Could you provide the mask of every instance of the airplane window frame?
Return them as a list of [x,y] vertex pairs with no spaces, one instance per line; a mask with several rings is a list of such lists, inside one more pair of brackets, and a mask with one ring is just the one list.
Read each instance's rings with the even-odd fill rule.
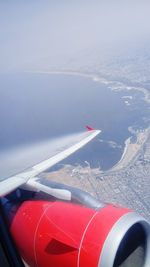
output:
[[0,266],[7,267],[25,267],[19,254],[17,250],[14,242],[12,238],[9,230],[7,221],[5,217],[5,215],[1,201],[1,198],[0,200]]

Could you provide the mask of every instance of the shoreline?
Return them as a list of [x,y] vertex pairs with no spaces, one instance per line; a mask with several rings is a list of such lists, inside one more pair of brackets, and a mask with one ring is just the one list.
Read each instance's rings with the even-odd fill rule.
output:
[[150,132],[150,128],[148,128],[142,131],[138,132],[137,131],[136,138],[137,136],[137,141],[134,143],[131,142],[131,137],[127,138],[125,142],[125,146],[124,151],[121,158],[117,164],[115,165],[109,170],[106,172],[115,172],[125,168],[129,165],[129,163],[131,164],[138,154],[140,150],[143,146],[144,144],[147,140],[149,136]]
[[53,74],[58,75],[62,75],[77,76],[92,78],[94,78],[93,76],[95,75],[91,74],[85,73],[74,71],[25,71],[26,73],[41,74],[48,74],[52,75]]
[[141,92],[144,94],[143,100],[149,104],[150,104],[150,93],[147,89],[143,87],[139,87],[131,85],[132,86],[127,85],[122,82],[113,80],[108,81],[106,78],[102,77],[99,76],[99,74],[89,73],[77,71],[62,70],[58,70],[54,71],[24,71],[27,73],[48,74],[53,75],[51,74],[62,75],[78,76],[90,78],[95,82],[98,82],[106,85],[110,85],[109,88],[113,91],[121,91],[125,90],[129,91],[134,90]]
[[[113,91],[127,91],[134,90],[142,92],[144,96],[143,95],[143,100],[149,104],[150,104],[150,93],[146,88],[134,86],[129,86],[121,82],[115,81],[109,81],[105,78],[101,77],[97,74],[91,73],[85,73],[77,71],[61,71],[57,70],[59,71],[27,71],[30,73],[49,74],[64,75],[68,75],[86,77],[91,79],[95,82],[98,82],[106,85]],[[148,137],[150,132],[150,128],[149,127],[142,131],[137,132],[133,131],[132,132],[132,127],[130,127],[129,132],[136,134],[137,139],[136,143],[131,143],[131,137],[127,138],[124,143],[125,145],[123,153],[120,160],[110,169],[103,172],[113,172],[118,171],[128,166],[134,159],[138,154],[138,153],[143,146],[146,141]]]

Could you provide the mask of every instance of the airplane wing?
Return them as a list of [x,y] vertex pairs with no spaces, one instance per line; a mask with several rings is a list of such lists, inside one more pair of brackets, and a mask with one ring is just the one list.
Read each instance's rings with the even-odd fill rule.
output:
[[[3,176],[1,175],[2,179],[0,179],[0,197],[4,196],[21,186],[25,188],[30,188],[36,191],[40,190],[48,193],[52,195],[57,196],[62,195],[62,199],[69,199],[70,197],[67,190],[62,190],[50,188],[38,183],[34,178],[35,177],[42,172],[48,169],[69,156],[89,142],[102,131],[98,130],[93,130],[93,128],[88,129],[86,132],[74,135],[65,139],[65,143],[59,144],[57,141],[57,146],[60,145],[55,151],[51,151],[51,147],[56,145],[51,142],[46,142],[39,145],[34,145],[33,147],[27,148],[19,151],[18,155],[11,153],[5,157],[4,161],[0,156],[0,164],[1,164],[0,168],[2,171]],[[9,157],[11,164],[13,163],[13,168],[15,165],[14,174],[7,176],[9,177],[4,177],[5,172],[4,167],[6,168],[9,174],[8,167],[6,160]]]

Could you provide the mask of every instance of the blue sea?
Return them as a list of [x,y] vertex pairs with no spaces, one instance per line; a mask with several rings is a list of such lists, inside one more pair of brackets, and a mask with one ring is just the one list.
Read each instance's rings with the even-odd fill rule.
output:
[[93,167],[99,167],[106,171],[119,161],[124,149],[124,142],[131,134],[128,130],[129,126],[139,129],[147,127],[147,119],[149,115],[148,104],[144,101],[142,92],[136,91],[127,91],[125,90],[116,92],[111,90],[107,85],[94,81],[90,78],[72,75],[58,74],[52,74],[19,73],[15,74],[0,74],[0,148],[1,152],[21,145],[61,136],[72,133],[83,131],[87,124],[97,129],[101,129],[102,133],[94,140],[80,151],[76,152],[73,156],[65,160],[65,163],[86,165],[86,160]]

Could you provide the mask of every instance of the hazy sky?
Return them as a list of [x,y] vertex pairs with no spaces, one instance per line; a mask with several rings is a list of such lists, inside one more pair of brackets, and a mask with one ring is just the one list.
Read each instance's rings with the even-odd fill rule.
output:
[[90,51],[90,53],[96,49],[102,55],[109,53],[112,54],[120,49],[129,48],[133,48],[145,42],[149,41],[150,35],[150,0],[140,0],[79,0],[33,1],[17,1],[0,1],[0,72],[16,69],[21,69],[25,70],[42,68],[68,62],[70,59],[78,57],[83,53]]
[[[96,59],[96,65],[101,58],[110,57],[116,53],[133,51],[138,47],[143,46],[150,41],[150,1],[142,0],[69,0],[39,1],[33,0],[27,1],[23,0],[13,1],[9,0],[5,1],[0,0],[0,74],[4,72],[18,71],[58,69],[60,65],[68,69],[72,67],[72,62],[76,61],[76,67],[83,63],[85,67]],[[81,79],[81,77],[66,81],[65,78],[57,79],[57,77],[39,76],[30,75],[26,73],[22,75],[1,75],[0,80],[0,118],[1,122],[0,139],[0,148],[4,150],[9,147],[33,141],[42,140],[50,137],[81,130],[84,125],[89,123],[95,127],[103,129],[106,137],[114,141],[118,133],[118,127],[114,127],[114,120],[125,129],[119,133],[119,140],[124,140],[126,133],[126,114],[123,118],[123,111],[119,115],[118,108],[122,111],[122,102],[113,96],[105,90],[105,93],[98,91],[96,86],[100,88],[98,84],[93,85],[92,81]],[[112,157],[114,161],[114,154],[107,147],[103,149],[102,145],[101,153],[106,155],[106,159]],[[107,148],[111,152],[108,158]],[[108,110],[112,108],[115,114]],[[134,118],[136,114],[132,112]],[[108,117],[106,121],[105,116]],[[112,129],[110,125],[112,122]]]

